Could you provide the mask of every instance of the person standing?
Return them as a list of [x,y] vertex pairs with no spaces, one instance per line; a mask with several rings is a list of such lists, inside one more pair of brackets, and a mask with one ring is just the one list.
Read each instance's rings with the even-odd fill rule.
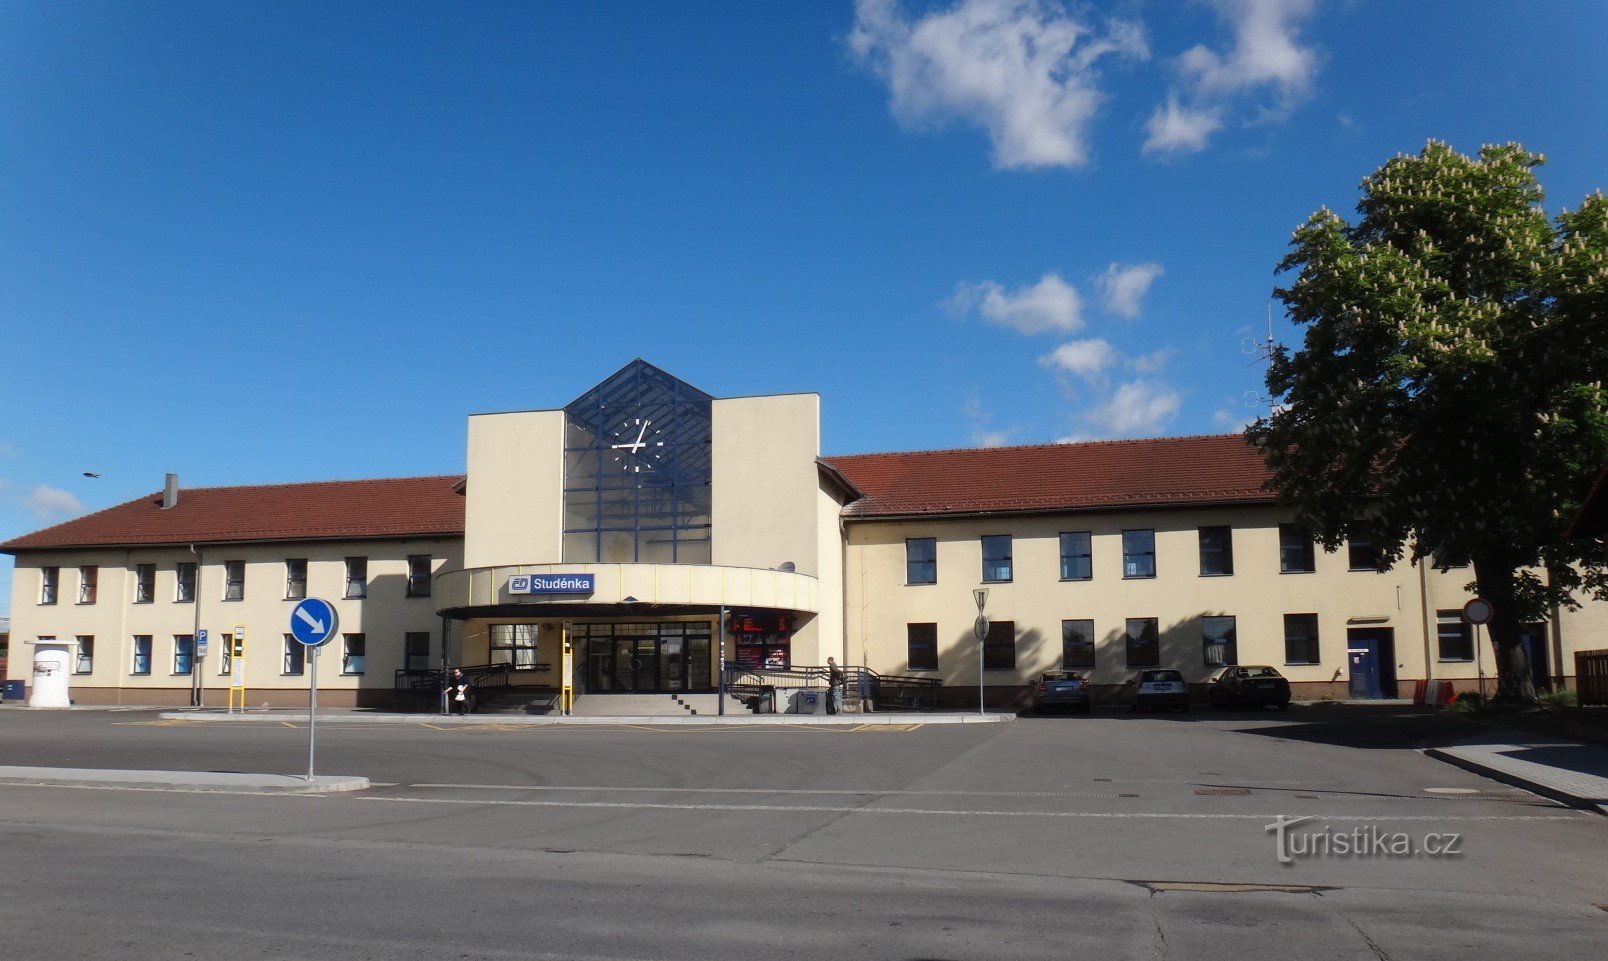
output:
[[828,695],[826,705],[828,714],[837,714],[842,712],[842,702],[845,679],[845,673],[832,656],[827,658],[828,678]]
[[472,691],[472,683],[460,668],[454,668],[451,677],[448,682],[447,691],[451,713],[459,715],[467,715],[470,710]]

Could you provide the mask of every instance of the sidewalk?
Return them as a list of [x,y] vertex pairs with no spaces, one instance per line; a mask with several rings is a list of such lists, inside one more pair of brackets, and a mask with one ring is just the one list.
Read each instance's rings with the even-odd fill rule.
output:
[[[319,709],[317,723],[412,724],[442,726],[478,725],[523,726],[650,725],[812,726],[835,725],[860,726],[910,726],[934,724],[1001,723],[1016,720],[1014,712],[981,714],[958,712],[886,713],[819,715],[772,714],[758,715],[746,713],[720,715],[569,716],[508,714],[447,715],[420,713],[399,713],[342,709]],[[307,709],[257,709],[231,714],[219,709],[193,709],[162,712],[160,719],[199,722],[307,721]]]
[[367,778],[347,776],[316,776],[310,781],[300,776],[251,773],[56,768],[17,766],[0,766],[0,784],[39,786],[65,786],[205,792],[315,794],[366,790],[370,785]]
[[1452,745],[1425,749],[1426,755],[1487,777],[1520,787],[1571,806],[1608,814],[1608,746],[1561,740],[1531,731],[1499,730],[1462,740]]

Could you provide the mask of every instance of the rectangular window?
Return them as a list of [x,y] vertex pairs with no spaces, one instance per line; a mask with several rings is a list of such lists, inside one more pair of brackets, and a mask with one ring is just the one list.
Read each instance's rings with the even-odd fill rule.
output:
[[228,601],[238,601],[243,600],[244,592],[244,561],[238,560],[231,560],[224,563],[224,591],[223,600]]
[[1465,620],[1461,610],[1442,610],[1437,612],[1438,658],[1442,661],[1451,661],[1464,662],[1473,660],[1474,651],[1472,625]]
[[290,634],[283,634],[283,667],[282,674],[299,676],[304,673],[306,651],[305,647]]
[[1237,664],[1237,627],[1236,618],[1232,616],[1204,616],[1202,620],[1202,634],[1203,662],[1205,666],[1213,667]]
[[936,623],[909,623],[907,627],[907,659],[908,669],[914,671],[938,671],[937,627]]
[[936,584],[936,540],[932,538],[908,538],[905,542],[906,548],[907,584]]
[[149,675],[151,671],[152,635],[134,635],[133,640],[133,651],[131,667],[131,675]]
[[59,580],[59,567],[53,566],[41,567],[41,580],[39,600],[39,605],[52,605],[57,604]]
[[193,670],[195,640],[193,635],[174,635],[174,648],[173,675],[190,675]]
[[360,599],[366,597],[367,583],[367,557],[346,557],[345,562],[345,586],[344,597],[348,599]]
[[1062,620],[1062,669],[1093,669],[1096,665],[1094,623],[1092,619]]
[[1383,569],[1382,559],[1379,552],[1369,540],[1351,539],[1348,544],[1349,571],[1363,571],[1378,572]]
[[1286,664],[1319,664],[1319,652],[1318,616],[1314,613],[1284,614],[1285,656]]
[[408,560],[408,573],[406,591],[406,597],[429,597],[431,593],[431,555],[409,555]]
[[141,604],[151,603],[154,601],[156,568],[156,564],[137,564],[136,569],[136,576],[135,593],[133,602]]
[[987,636],[984,642],[983,659],[985,669],[994,670],[1015,670],[1015,647],[1016,641],[1014,621],[992,621],[989,627]]
[[1228,576],[1234,573],[1232,542],[1232,528],[1228,526],[1199,527],[1199,559],[1201,576]]
[[982,581],[987,582],[1008,582],[1013,579],[1012,560],[1012,539],[1010,535],[985,535],[981,537],[982,549]]
[[1092,578],[1092,558],[1091,535],[1089,531],[1060,532],[1060,579],[1065,580],[1088,580]]
[[175,601],[181,603],[193,603],[196,595],[196,586],[197,564],[193,562],[180,562],[175,565],[176,582],[175,593]]
[[78,604],[92,604],[96,603],[98,584],[98,567],[93,565],[79,567],[79,589]]
[[1450,555],[1440,550],[1436,550],[1431,553],[1431,562],[1433,567],[1438,570],[1444,571],[1455,569],[1465,568],[1470,565],[1466,562],[1453,563],[1450,559]]
[[343,635],[343,650],[342,673],[348,675],[360,675],[364,673],[366,646],[366,635],[361,633]]
[[286,559],[285,564],[285,599],[301,600],[307,597],[307,559]]
[[94,637],[89,635],[78,635],[76,639],[76,657],[74,673],[79,674],[91,674],[93,670],[94,648]]
[[407,632],[404,637],[405,657],[405,666],[407,670],[421,670],[428,669],[430,665],[429,656],[430,636],[429,632]]
[[515,669],[529,670],[535,668],[538,642],[538,625],[534,624],[491,624],[489,660],[493,664],[509,664]]
[[1154,578],[1156,574],[1154,530],[1126,530],[1122,532],[1122,538],[1124,558],[1124,578]]
[[232,671],[234,654],[234,640],[232,631],[226,631],[217,635],[217,649],[219,653],[218,662],[220,675],[230,675]]
[[1315,571],[1315,555],[1312,537],[1306,530],[1295,524],[1279,524],[1280,550],[1280,573],[1310,573]]
[[1160,665],[1159,635],[1159,621],[1155,618],[1131,618],[1126,620],[1127,667],[1154,667]]

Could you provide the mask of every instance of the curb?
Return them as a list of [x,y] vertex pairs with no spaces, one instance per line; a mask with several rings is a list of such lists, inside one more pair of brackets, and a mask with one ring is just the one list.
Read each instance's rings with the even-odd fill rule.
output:
[[1520,788],[1561,803],[1572,808],[1608,815],[1608,804],[1604,804],[1595,799],[1581,797],[1547,784],[1538,780],[1488,766],[1437,747],[1423,749],[1426,756],[1463,769],[1475,774]]
[[[1016,720],[1015,714],[936,714],[904,715],[875,713],[859,715],[812,715],[642,716],[568,717],[504,715],[350,714],[318,715],[319,724],[333,723],[424,724],[440,726],[479,726],[486,725],[539,727],[550,726],[849,726],[914,726],[942,724],[1008,723]],[[274,722],[306,720],[306,712],[242,713],[233,714],[193,711],[160,713],[160,719],[209,723]]]
[[69,786],[126,789],[168,790],[186,792],[316,794],[338,793],[367,790],[371,784],[365,776],[317,776],[310,781],[298,776],[257,773],[163,771],[0,766],[0,785],[37,786]]

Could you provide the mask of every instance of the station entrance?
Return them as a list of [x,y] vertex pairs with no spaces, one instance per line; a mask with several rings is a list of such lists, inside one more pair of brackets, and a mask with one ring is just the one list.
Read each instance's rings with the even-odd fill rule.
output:
[[571,639],[577,649],[586,651],[586,694],[707,692],[715,690],[712,643],[714,626],[707,622],[623,622],[576,624],[571,628]]

